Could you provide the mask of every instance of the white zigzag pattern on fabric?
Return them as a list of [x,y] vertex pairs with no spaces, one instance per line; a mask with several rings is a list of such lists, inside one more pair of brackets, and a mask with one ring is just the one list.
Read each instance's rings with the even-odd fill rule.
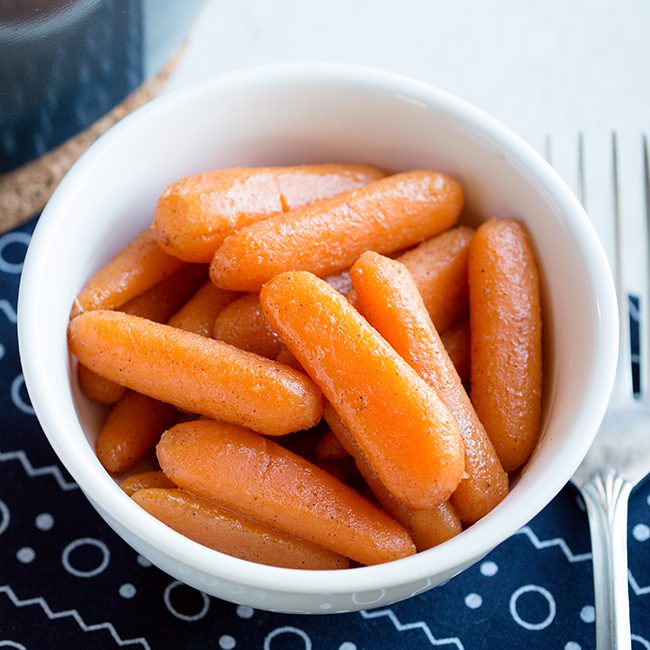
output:
[[527,536],[536,549],[540,550],[556,546],[560,548],[569,562],[573,563],[585,561],[591,559],[592,555],[590,552],[578,554],[574,554],[570,549],[564,539],[559,537],[541,541],[529,526],[524,526],[514,534],[518,535],[522,534]]
[[16,607],[24,607],[32,605],[39,605],[50,620],[53,620],[66,617],[72,617],[84,632],[92,632],[104,629],[108,631],[119,646],[139,644],[144,648],[150,650],[150,647],[146,639],[142,637],[135,639],[122,639],[117,633],[113,625],[107,622],[89,625],[84,622],[77,610],[66,610],[57,612],[53,612],[46,601],[41,597],[22,600],[18,598],[9,585],[0,585],[0,592],[4,592]]
[[4,313],[6,317],[11,323],[16,324],[17,322],[17,315],[16,311],[11,303],[6,299],[0,299],[0,310]]
[[650,594],[650,584],[644,587],[642,587],[638,584],[631,571],[628,570],[628,580],[630,585],[636,596],[646,595]]
[[53,476],[62,490],[66,491],[70,490],[77,489],[78,485],[74,482],[66,481],[62,474],[61,470],[57,466],[53,465],[36,468],[34,468],[24,451],[18,450],[7,452],[0,452],[0,463],[14,460],[18,460],[28,475],[32,478],[49,474]]
[[382,617],[388,617],[399,632],[402,632],[415,629],[421,629],[425,634],[432,646],[455,645],[460,650],[464,650],[464,646],[458,637],[440,639],[436,639],[427,624],[421,621],[413,623],[402,624],[391,609],[385,609],[383,610],[373,611],[361,610],[360,613],[364,619],[372,619]]

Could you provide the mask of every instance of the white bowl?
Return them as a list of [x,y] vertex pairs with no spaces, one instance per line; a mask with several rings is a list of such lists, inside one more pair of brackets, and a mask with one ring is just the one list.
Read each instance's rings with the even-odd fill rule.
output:
[[[331,613],[385,605],[425,591],[467,568],[537,514],[570,478],[589,447],[604,414],[615,370],[618,328],[615,295],[606,259],[592,226],[576,199],[544,160],[510,131],[468,104],[424,83],[374,70],[336,65],[302,64],[251,69],[211,79],[155,101],[112,128],[73,167],[50,200],[35,231],[24,266],[19,301],[19,342],[26,384],[37,415],[54,450],[99,513],[120,536],[158,567],[185,583],[216,596],[253,607],[286,612]],[[207,169],[232,166],[328,162],[368,162],[393,170],[431,168],[455,175],[465,186],[470,223],[492,216],[513,216],[526,224],[536,247],[543,278],[546,358],[544,426],[539,446],[509,495],[493,512],[452,540],[416,556],[377,566],[325,572],[283,569],[254,564],[213,551],[186,538],[150,516],[125,495],[97,461],[94,446],[102,411],[80,395],[66,346],[66,328],[73,297],[96,269],[150,221],[158,195],[173,179]]]

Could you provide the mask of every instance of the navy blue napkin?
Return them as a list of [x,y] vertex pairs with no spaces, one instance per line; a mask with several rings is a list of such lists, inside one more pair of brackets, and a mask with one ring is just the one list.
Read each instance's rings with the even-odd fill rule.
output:
[[[16,339],[16,298],[23,259],[34,223],[0,237],[0,486],[0,647],[41,650],[127,647],[161,649],[366,650],[446,648],[472,650],[500,648],[583,650],[595,648],[594,603],[587,517],[575,491],[569,486],[536,518],[480,562],[441,587],[392,607],[335,616],[304,616],[271,614],[211,598],[181,584],[152,566],[115,535],[91,507],[54,455],[33,413],[22,379]],[[634,650],[650,649],[650,480],[632,494],[629,518],[630,594]]]

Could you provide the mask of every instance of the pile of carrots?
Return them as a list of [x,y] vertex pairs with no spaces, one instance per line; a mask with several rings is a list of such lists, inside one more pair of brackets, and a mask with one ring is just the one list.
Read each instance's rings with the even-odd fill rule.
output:
[[534,254],[525,230],[514,219],[488,220],[475,231],[457,224],[465,204],[461,185],[444,174],[423,170],[388,175],[376,167],[340,164],[218,170],[174,182],[160,197],[152,224],[90,279],[74,300],[68,332],[69,348],[78,361],[78,385],[88,398],[111,407],[97,440],[97,458],[110,473],[124,475],[121,486],[144,510],[194,541],[243,559],[289,568],[334,569],[392,561],[441,544],[491,511],[508,494],[509,474],[523,466],[533,452],[541,427],[542,344],[539,279]]

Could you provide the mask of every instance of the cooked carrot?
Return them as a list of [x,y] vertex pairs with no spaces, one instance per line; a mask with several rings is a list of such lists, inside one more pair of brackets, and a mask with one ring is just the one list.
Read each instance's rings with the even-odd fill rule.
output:
[[218,289],[210,280],[202,286],[188,302],[167,321],[170,326],[204,336],[211,337],[215,319],[226,306],[239,297],[239,293]]
[[145,510],[178,532],[205,546],[238,558],[267,565],[299,569],[343,569],[349,567],[349,560],[341,555],[263,524],[201,498],[177,489],[141,489],[133,495],[133,499]]
[[132,475],[120,483],[120,487],[127,495],[131,496],[139,490],[153,488],[176,488],[175,484],[169,479],[165,475],[161,470],[154,470]]
[[323,277],[339,272],[349,267],[361,253],[368,249],[389,253],[415,244],[451,227],[457,220],[463,205],[462,187],[449,177],[430,171],[413,171],[399,174],[375,181],[362,188],[248,226],[229,236],[215,253],[210,270],[211,276],[216,285],[228,289],[256,291],[276,274],[291,270],[306,270]]
[[165,474],[181,488],[268,525],[329,549],[364,564],[375,564],[411,555],[415,550],[407,533],[384,513],[354,491],[311,463],[268,439],[242,428],[214,421],[204,420],[180,424],[164,433],[157,447],[158,460]]
[[246,351],[252,352],[274,360],[283,347],[282,343],[278,335],[268,322],[262,312],[259,300],[259,295],[255,293],[248,293],[231,303],[221,311],[214,322],[213,334],[214,338]]
[[260,295],[262,307],[267,318],[291,351],[335,408],[384,484],[397,496],[411,507],[430,507],[448,499],[463,475],[463,447],[456,422],[436,394],[347,301],[344,297],[324,281],[307,272],[289,272],[277,276],[265,285]]
[[492,509],[506,496],[508,489],[508,478],[501,465],[486,433],[477,416],[426,309],[420,294],[409,272],[403,264],[372,252],[365,252],[351,269],[351,276],[356,292],[360,310],[394,348],[438,394],[457,422],[465,447],[465,476],[452,496],[452,502],[462,520],[472,524]]
[[[205,266],[192,264],[184,264],[181,269],[138,296],[121,307],[120,311],[143,317],[158,322],[165,322],[192,294],[207,274]],[[124,387],[107,380],[79,363],[78,368],[78,378],[80,389],[89,399],[105,404],[111,404],[117,401],[124,393]]]
[[480,226],[471,245],[469,263],[472,349],[471,372],[472,400],[506,470],[511,471],[523,465],[531,455],[539,436],[541,424],[542,358],[542,323],[538,272],[533,251],[524,229],[514,220],[491,220]]
[[95,402],[103,404],[114,404],[124,393],[124,387],[97,374],[82,364],[77,364],[77,375],[79,387],[82,393],[89,399]]
[[320,391],[307,376],[286,366],[199,335],[118,312],[100,310],[82,314],[70,322],[68,332],[69,349],[80,361],[99,374],[141,393],[191,412],[247,426],[267,435],[280,435],[313,426],[321,419],[322,407]]
[[304,370],[298,361],[284,344],[276,357],[276,361],[280,362],[293,368],[300,371],[304,372]]
[[173,423],[176,412],[173,406],[132,391],[127,390],[111,410],[99,433],[96,445],[97,456],[104,468],[111,472],[119,473],[127,470],[155,444],[164,430]]
[[291,167],[239,168],[218,170],[186,177],[173,183],[162,193],[155,212],[154,227],[159,243],[170,255],[192,262],[209,262],[224,238],[236,230],[277,213],[282,213],[362,186],[385,175],[383,171],[371,166],[330,164],[326,165],[306,165]]
[[315,451],[316,458],[323,460],[339,459],[349,456],[348,452],[342,446],[334,432],[328,429],[318,442]]
[[463,320],[456,325],[448,329],[441,334],[441,340],[460,378],[463,383],[469,382],[470,376],[471,352],[471,341],[469,320]]
[[71,319],[85,311],[100,309],[114,309],[121,306],[180,269],[183,262],[167,254],[158,246],[153,232],[148,229],[141,233],[116,255],[90,279],[76,297],[71,312]]
[[462,531],[461,523],[453,507],[447,502],[425,509],[416,509],[410,508],[396,498],[382,483],[349,431],[343,424],[339,416],[330,404],[326,404],[324,410],[324,416],[340,444],[354,459],[357,467],[375,496],[385,510],[409,532],[419,552],[437,545],[453,537]]

